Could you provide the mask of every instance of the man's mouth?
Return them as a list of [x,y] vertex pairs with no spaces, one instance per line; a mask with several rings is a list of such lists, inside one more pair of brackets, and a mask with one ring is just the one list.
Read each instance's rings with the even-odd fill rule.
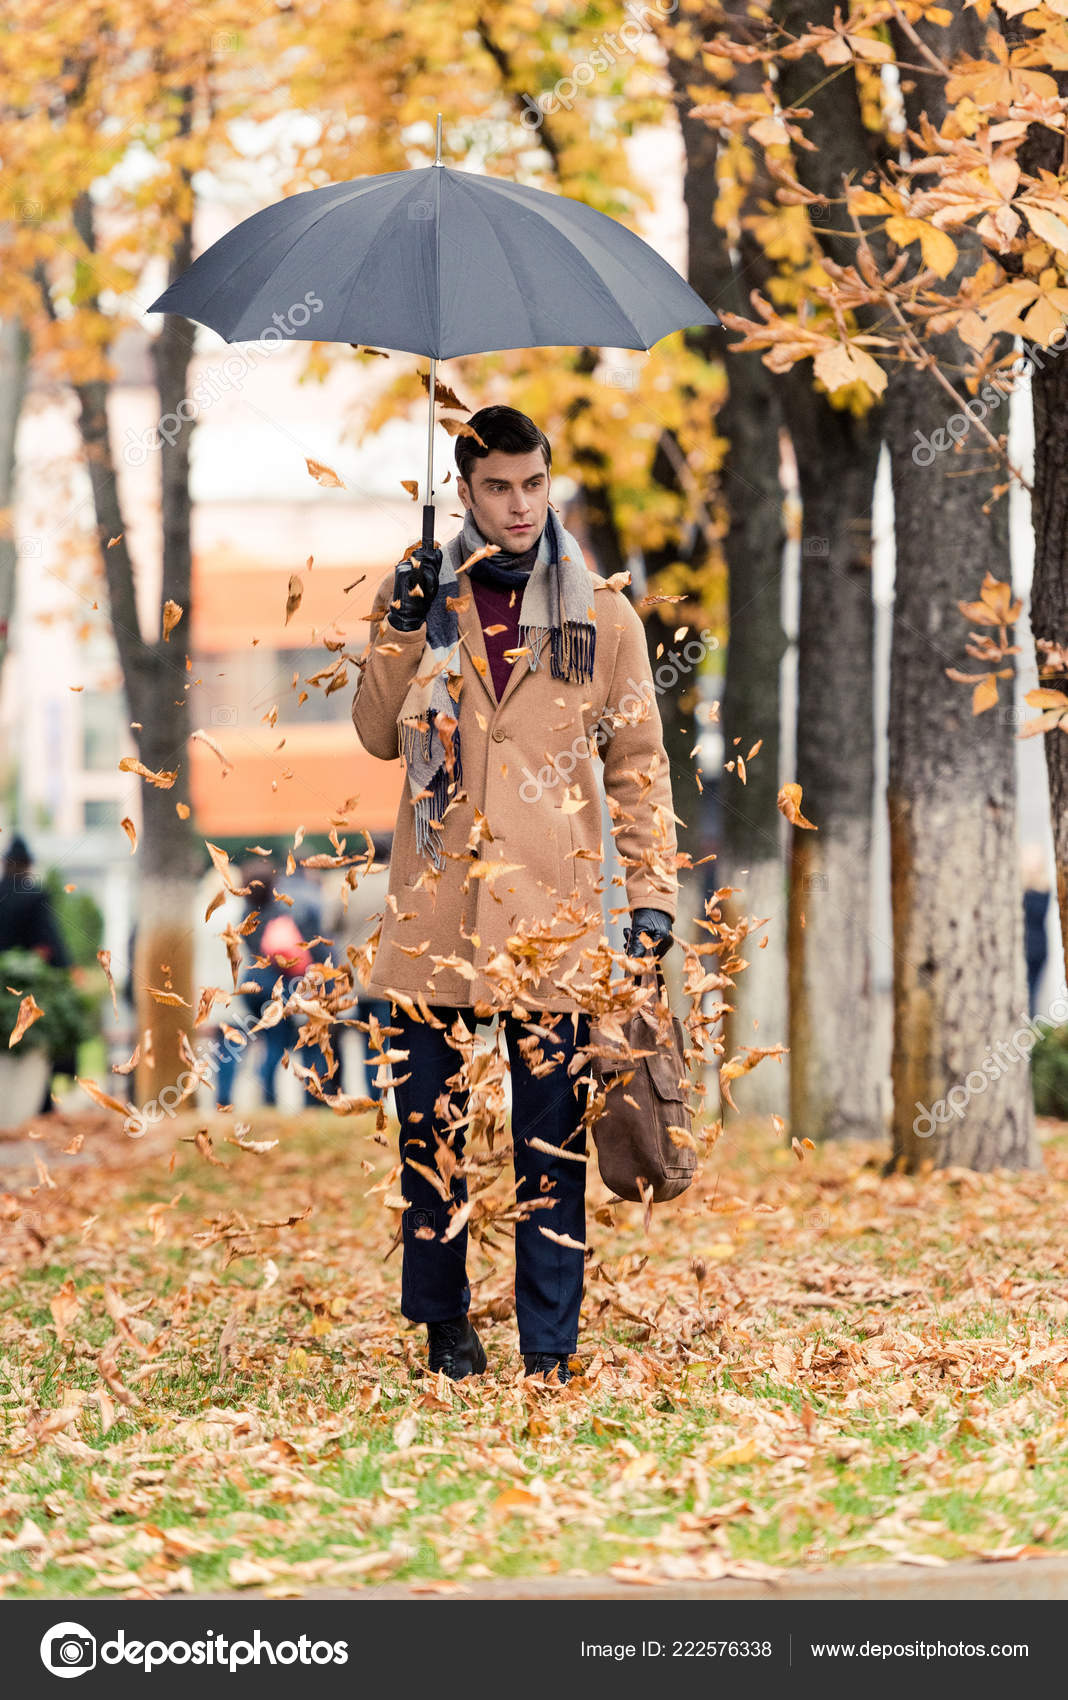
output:
[[530,524],[519,524],[508,527],[509,531],[515,532],[520,531],[527,531],[532,528]]

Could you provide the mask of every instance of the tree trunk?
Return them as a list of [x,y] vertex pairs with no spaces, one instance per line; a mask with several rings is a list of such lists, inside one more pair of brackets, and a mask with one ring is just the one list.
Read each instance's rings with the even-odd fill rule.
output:
[[[760,755],[749,765],[744,786],[736,773],[724,774],[722,783],[723,841],[716,867],[718,883],[739,889],[722,907],[727,923],[737,926],[745,916],[768,917],[766,948],[741,948],[749,964],[727,997],[731,1007],[725,1023],[728,1053],[786,1040],[786,885],[781,840],[783,821],[777,807],[780,751],[780,669],[785,646],[781,617],[782,569],[785,534],[780,468],[781,409],[777,381],[754,353],[728,356],[729,395],[716,423],[729,444],[720,479],[730,519],[723,548],[728,568],[728,640],[721,717],[728,761],[761,742]],[[668,61],[686,154],[684,196],[688,219],[688,281],[710,306],[746,313],[758,256],[750,239],[744,236],[740,257],[732,256],[723,232],[714,222],[718,136],[712,126],[689,116],[693,92],[713,94],[717,86],[700,60],[670,53]],[[739,1082],[734,1094],[743,1114],[784,1114],[788,1103],[785,1071],[767,1060]],[[761,150],[754,152],[750,196],[754,204],[769,192]],[[722,332],[693,332],[690,343],[721,359]],[[760,67],[738,68],[734,86],[739,90],[760,86]]]
[[[881,408],[874,405],[862,419],[817,393],[806,365],[789,373],[783,383],[784,405],[797,463],[802,507],[795,776],[803,791],[803,814],[818,830],[791,827],[789,963],[790,1130],[796,1137],[872,1136],[882,1129],[879,1087],[888,1062],[873,1044],[874,1015],[871,980],[872,816],[874,793],[874,614],[871,577],[872,502],[881,443]],[[810,192],[827,197],[827,207],[810,209],[810,228],[823,251],[838,264],[853,263],[853,243],[835,232],[841,218],[820,216],[842,192],[842,177],[875,163],[881,140],[864,126],[853,74],[828,82],[820,59],[814,53],[781,66],[780,99],[813,112],[808,129],[820,140],[817,151],[795,150],[796,175]],[[791,34],[802,35],[809,26],[834,26],[835,0],[778,0],[774,16]]]
[[[1035,350],[1031,383],[1034,432],[1034,476],[1032,498],[1034,556],[1030,606],[1030,624],[1039,668],[1049,665],[1050,657],[1038,644],[1051,643],[1062,657],[1068,653],[1068,418],[1068,363],[1062,350]],[[1068,979],[1068,737],[1057,728],[1043,736],[1048,780],[1056,866],[1057,890],[1065,974]],[[1021,169],[1036,176],[1043,169],[1063,179],[1062,138],[1042,125],[1034,125],[1019,154]],[[1040,678],[1042,686],[1068,693],[1068,665],[1059,664]],[[1015,17],[1006,21],[1006,33],[1017,45],[1027,32],[1023,19]],[[1068,93],[1068,70],[1048,66],[1043,72],[1053,71],[1062,100]]]
[[[878,1084],[887,1059],[875,1055],[871,977],[871,852],[875,746],[873,705],[874,623],[871,576],[871,503],[880,445],[878,425],[834,410],[810,388],[790,406],[803,507],[795,775],[803,790],[803,814],[818,830],[792,827],[789,947],[790,1132],[798,1138],[872,1137],[882,1130]],[[812,430],[797,429],[806,414]]]
[[[137,938],[133,969],[139,1034],[151,1033],[151,1044],[144,1044],[137,1076],[137,1096],[141,1105],[175,1086],[186,1068],[179,1045],[192,1023],[194,925],[198,858],[189,809],[187,673],[182,639],[189,636],[191,617],[189,446],[194,420],[182,421],[176,410],[185,393],[194,331],[190,322],[167,314],[153,349],[161,421],[172,416],[178,428],[161,437],[163,539],[159,630],[144,638],[138,616],[133,564],[126,539],[107,413],[109,385],[102,379],[76,386],[80,407],[79,424],[94,496],[98,538],[108,587],[111,620],[140,761],[152,771],[178,774],[170,789],[142,782]],[[182,273],[192,261],[192,212],[184,220],[170,259],[169,282]],[[169,599],[183,609],[183,618],[169,643],[162,638],[162,609]],[[77,206],[76,223],[88,247],[93,245],[92,205],[85,195]],[[153,991],[185,1000],[180,1005],[159,1001]],[[189,99],[183,108],[188,127]]]
[[[975,671],[964,650],[969,628],[956,603],[976,598],[985,573],[1010,580],[1007,501],[988,502],[996,467],[969,439],[965,456],[944,452],[922,467],[912,456],[920,438],[942,428],[954,405],[929,373],[907,366],[889,380],[887,416],[894,493],[896,569],[891,658],[888,793],[894,952],[893,1163],[912,1172],[927,1162],[986,1170],[1037,1165],[1028,1052],[1016,1041],[1027,1012],[1018,865],[1014,732],[1008,716],[973,715],[970,689],[946,677],[946,668]],[[949,33],[917,25],[942,52],[981,54],[984,25],[970,12],[956,15]],[[938,78],[925,77],[922,99],[915,85],[904,91],[909,123],[917,128],[921,106],[936,127],[944,115],[944,87]],[[982,257],[978,237],[959,240],[960,258],[945,287],[951,295]],[[967,363],[967,351],[950,336],[930,340],[931,351],[947,374]],[[915,48],[899,36],[902,57],[912,58]]]
[[[1046,356],[1037,351],[1041,365],[1032,378],[1035,447],[1032,509],[1035,541],[1030,620],[1039,667],[1047,663],[1047,656],[1038,646],[1042,639],[1056,646],[1061,656],[1068,655],[1068,445],[1068,364],[1063,353]],[[1068,735],[1057,729],[1044,735],[1056,863],[1057,891],[1066,978],[1068,974]],[[1042,678],[1041,685],[1068,693],[1068,665],[1060,664],[1055,672]]]
[[888,407],[895,508],[896,572],[890,689],[889,807],[894,954],[893,1156],[897,1165],[913,1172],[927,1160],[979,1169],[1031,1167],[1037,1163],[1027,1046],[1021,1055],[1017,1034],[1027,1017],[1017,839],[1013,729],[1008,717],[972,714],[971,691],[946,677],[946,667],[973,670],[964,649],[969,627],[955,604],[975,598],[985,572],[1009,579],[1007,502],[982,512],[989,476],[961,477],[949,453],[922,468],[911,459],[917,428],[929,434],[946,423],[944,398],[926,373],[907,371],[893,379]]
[[7,656],[16,587],[17,555],[13,513],[16,479],[16,437],[25,393],[30,350],[28,334],[20,320],[10,317],[0,322],[0,670]]

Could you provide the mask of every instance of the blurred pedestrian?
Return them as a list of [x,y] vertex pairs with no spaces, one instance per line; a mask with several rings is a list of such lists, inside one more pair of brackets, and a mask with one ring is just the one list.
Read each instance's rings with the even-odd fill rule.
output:
[[[373,834],[374,862],[362,870],[355,889],[349,889],[347,908],[338,904],[331,927],[335,962],[344,964],[350,949],[357,951],[363,947],[381,919],[386,906],[389,880],[389,864],[393,839],[392,830]],[[373,1015],[383,1027],[390,1023],[389,1001],[365,994],[356,981],[357,999],[354,1019],[367,1024]],[[382,1100],[385,1090],[374,1082],[378,1067],[368,1033],[358,1028],[366,1088],[365,1094],[377,1103]]]
[[[256,982],[261,990],[244,993],[249,1009],[258,1023],[274,1000],[276,984],[280,1003],[288,999],[315,961],[325,961],[325,946],[310,945],[289,906],[277,892],[274,867],[260,862],[245,870],[244,882],[249,888],[246,918],[256,915],[256,921],[245,942],[252,961],[243,971],[244,982]],[[291,1015],[284,1015],[255,1034],[258,1069],[265,1106],[277,1105],[275,1076],[285,1053],[301,1046],[296,1061],[315,1070],[324,1085],[327,1079],[327,1062],[319,1045],[300,1045],[301,1028]],[[320,1102],[308,1085],[304,1087],[305,1102],[312,1106]]]
[[1035,842],[1024,846],[1021,856],[1021,878],[1023,890],[1024,922],[1024,944],[1028,986],[1029,1014],[1033,1020],[1038,1012],[1038,995],[1048,956],[1047,923],[1051,883],[1048,860],[1041,846]]
[[[0,952],[17,949],[33,951],[53,968],[70,970],[72,962],[49,895],[34,874],[32,853],[22,836],[15,835],[6,849],[0,873]],[[39,1114],[47,1114],[53,1111],[52,1082],[55,1075],[78,1076],[77,1057],[72,1049],[50,1055],[49,1076]]]
[[[237,895],[226,891],[222,902],[205,921],[206,910],[219,889],[218,875],[213,868],[204,875],[197,889],[194,951],[195,1007],[206,988],[213,987],[228,991],[234,984],[223,933],[230,925],[239,926],[244,917],[244,905]],[[246,1054],[247,1045],[226,1037],[223,1025],[236,1026],[233,1015],[221,999],[212,1010],[211,1023],[203,1031],[213,1057],[213,1083],[216,1106],[221,1109],[232,1106],[235,1079],[239,1060]]]
[[16,834],[5,852],[0,873],[0,951],[15,949],[33,950],[52,966],[69,969],[71,962],[49,895],[32,871],[33,859],[25,840]]

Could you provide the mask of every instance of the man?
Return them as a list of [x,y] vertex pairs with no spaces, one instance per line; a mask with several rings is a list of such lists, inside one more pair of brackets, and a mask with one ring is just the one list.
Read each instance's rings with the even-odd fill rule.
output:
[[403,1162],[402,1313],[428,1326],[429,1366],[456,1378],[485,1369],[486,1355],[467,1314],[466,1228],[450,1231],[450,1222],[467,1198],[461,1128],[469,1100],[458,1065],[478,1021],[496,1011],[504,1026],[512,1081],[512,1134],[517,1201],[531,1207],[516,1226],[516,1313],[526,1373],[569,1379],[568,1359],[576,1349],[583,1265],[586,1089],[567,1070],[576,1050],[589,1042],[589,958],[603,932],[601,810],[594,755],[599,753],[633,922],[624,942],[628,956],[669,949],[677,896],[676,843],[669,771],[641,619],[621,591],[591,571],[550,505],[551,447],[542,430],[512,407],[493,406],[476,413],[455,447],[464,529],[442,549],[418,549],[380,582],[371,614],[372,632],[353,703],[353,720],[364,747],[382,760],[405,759],[408,781],[397,813],[387,904],[366,988],[391,1000],[395,1049],[407,1053],[406,1074],[393,1076]]

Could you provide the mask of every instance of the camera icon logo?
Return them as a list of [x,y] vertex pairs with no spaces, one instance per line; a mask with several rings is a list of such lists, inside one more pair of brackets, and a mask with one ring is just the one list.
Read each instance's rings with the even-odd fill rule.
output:
[[76,1622],[62,1622],[52,1627],[43,1637],[40,1650],[43,1664],[52,1673],[64,1679],[82,1675],[96,1666],[96,1640],[89,1630]]
[[430,221],[433,217],[433,208],[430,202],[416,201],[409,204],[407,210],[409,220],[418,221]]

